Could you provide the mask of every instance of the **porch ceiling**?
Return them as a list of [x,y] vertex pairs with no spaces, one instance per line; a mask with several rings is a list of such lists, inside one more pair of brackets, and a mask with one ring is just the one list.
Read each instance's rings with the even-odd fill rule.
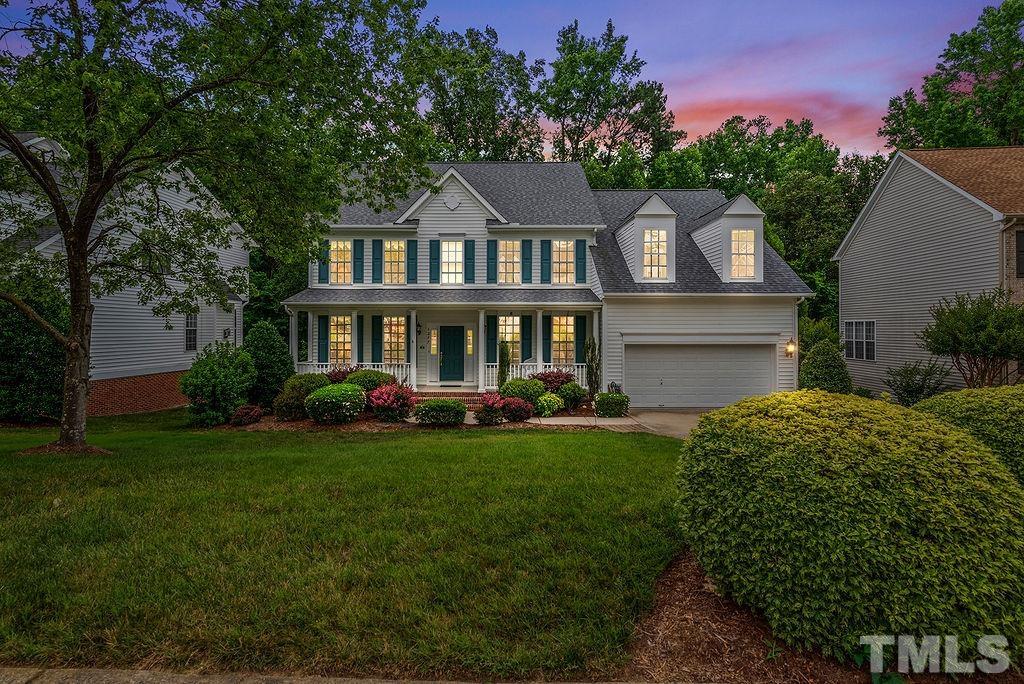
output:
[[283,301],[285,305],[366,304],[370,305],[391,304],[443,304],[462,303],[483,305],[488,304],[528,304],[533,305],[600,304],[599,298],[589,288],[533,288],[529,287],[503,288],[434,287],[426,288],[402,287],[398,288],[309,288]]

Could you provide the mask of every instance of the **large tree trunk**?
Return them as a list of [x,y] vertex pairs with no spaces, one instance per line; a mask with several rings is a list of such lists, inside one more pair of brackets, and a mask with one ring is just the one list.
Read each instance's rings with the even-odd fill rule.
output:
[[84,448],[86,444],[86,413],[88,394],[92,322],[94,306],[91,301],[89,273],[83,259],[77,259],[69,251],[70,321],[64,379],[63,401],[58,446],[65,448]]

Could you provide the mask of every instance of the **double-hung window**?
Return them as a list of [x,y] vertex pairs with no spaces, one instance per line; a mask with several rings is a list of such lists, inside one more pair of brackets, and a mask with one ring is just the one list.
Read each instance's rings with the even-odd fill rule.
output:
[[552,316],[551,324],[552,363],[557,366],[571,365],[575,363],[575,337],[574,324],[575,320],[573,316]]
[[352,317],[348,315],[331,315],[329,322],[329,358],[332,363],[338,363],[349,364],[352,358]]
[[755,263],[756,259],[755,244],[755,231],[751,229],[732,229],[731,234],[731,279],[751,279],[756,277]]
[[455,241],[441,241],[441,270],[440,274],[441,284],[462,284],[464,276],[463,271],[463,243],[460,239]]
[[404,363],[406,359],[406,342],[407,336],[405,316],[384,316],[383,321],[383,363]]
[[643,229],[643,278],[651,280],[664,280],[668,278],[668,238],[667,231],[662,229]]
[[518,284],[522,283],[521,248],[521,242],[517,240],[500,240],[498,244],[498,284]]
[[510,349],[510,363],[516,364],[521,362],[521,329],[520,331],[521,320],[519,316],[500,316],[498,319],[498,336],[499,342],[508,342]]
[[384,284],[404,284],[406,281],[406,242],[403,240],[385,240],[383,247],[384,269],[383,280]]
[[198,314],[194,313],[187,313],[185,316],[184,332],[185,336],[185,351],[197,351],[198,320]]
[[574,240],[552,240],[552,283],[557,284],[570,284],[575,282],[575,261]]
[[353,281],[353,265],[352,240],[332,240],[330,243],[330,252],[329,256],[330,270],[330,284],[351,284]]
[[845,358],[849,359],[874,361],[876,350],[876,330],[874,321],[844,321],[844,344]]

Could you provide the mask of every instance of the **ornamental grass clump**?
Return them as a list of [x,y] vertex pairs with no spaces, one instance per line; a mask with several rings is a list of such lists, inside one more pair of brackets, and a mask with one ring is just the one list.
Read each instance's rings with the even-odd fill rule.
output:
[[1019,650],[1024,630],[1024,490],[990,450],[969,435],[924,413],[881,401],[817,391],[797,391],[748,399],[703,416],[684,444],[678,475],[680,494],[678,506],[684,537],[719,590],[764,615],[776,636],[794,646],[812,648],[843,659],[861,651],[861,634],[959,635],[963,655],[981,634],[1002,634]]
[[305,408],[310,418],[319,423],[326,424],[340,424],[354,421],[366,407],[366,396],[362,388],[357,385],[346,383],[328,385],[311,393],[305,400]]

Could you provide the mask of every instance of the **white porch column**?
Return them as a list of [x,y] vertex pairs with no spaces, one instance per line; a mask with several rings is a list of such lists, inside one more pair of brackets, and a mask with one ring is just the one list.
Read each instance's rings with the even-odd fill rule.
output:
[[288,310],[289,318],[289,347],[292,355],[294,367],[297,369],[298,361],[298,332],[296,311]]
[[351,338],[350,353],[348,362],[351,367],[357,364],[358,339],[357,334],[361,335],[363,331],[357,331],[357,326],[358,314],[355,310],[350,313],[351,319]]
[[417,323],[417,313],[415,309],[409,310],[410,324],[409,337],[411,341],[411,347],[409,351],[410,367],[409,365],[410,381],[410,385],[415,392],[418,389],[417,384],[417,366],[418,346]]
[[314,356],[314,343],[313,339],[314,333],[314,322],[315,320],[312,311],[306,311],[307,321],[307,362],[313,362],[316,360]]
[[478,392],[485,392],[485,380],[486,356],[487,344],[485,332],[485,310],[482,309],[478,311],[478,321],[477,338],[474,350],[477,356]]
[[602,342],[601,327],[601,310],[597,309],[594,313],[594,324],[593,337],[595,342],[598,346],[598,350],[599,358],[602,358],[601,371],[599,378],[600,386],[596,388],[587,388],[593,395],[603,389],[603,371],[604,367],[603,360],[604,346]]
[[535,339],[537,372],[542,372],[544,363],[543,358],[543,310],[539,308],[536,312],[536,335]]

